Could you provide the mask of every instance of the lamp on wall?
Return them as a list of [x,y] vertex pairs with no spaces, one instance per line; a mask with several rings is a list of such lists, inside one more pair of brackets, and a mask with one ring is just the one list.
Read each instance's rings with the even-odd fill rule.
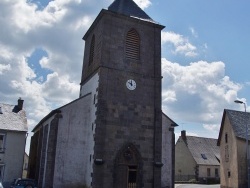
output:
[[247,163],[247,180],[248,188],[250,188],[250,176],[249,169],[250,171],[249,166],[249,155],[248,140],[248,127],[246,107],[246,103],[242,101],[238,100],[235,100],[234,102],[239,104],[243,104],[244,105],[245,115],[245,127],[246,131],[245,129],[246,146]]
[[164,164],[161,162],[154,162],[154,165],[157,167],[162,167]]
[[104,164],[104,160],[102,159],[95,159],[94,162],[96,165],[100,165]]

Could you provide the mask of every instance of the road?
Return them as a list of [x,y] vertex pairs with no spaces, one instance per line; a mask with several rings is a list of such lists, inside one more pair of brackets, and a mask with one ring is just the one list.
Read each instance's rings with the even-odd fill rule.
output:
[[194,184],[175,184],[175,188],[220,188],[220,185],[219,184],[213,185],[208,185]]

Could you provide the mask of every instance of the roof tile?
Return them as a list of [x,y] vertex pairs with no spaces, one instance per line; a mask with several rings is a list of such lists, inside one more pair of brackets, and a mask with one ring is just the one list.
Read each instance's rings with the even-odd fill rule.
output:
[[236,136],[237,137],[245,139],[246,135],[246,124],[249,128],[250,124],[250,114],[249,112],[237,111],[233,110],[225,109],[225,111],[228,116],[228,117],[233,129]]
[[0,115],[0,129],[4,130],[21,131],[28,131],[27,121],[26,116],[26,114],[24,110],[16,111],[16,108],[18,108],[14,105],[12,105],[0,103],[1,112],[3,112]]
[[[209,138],[198,137],[190,136],[186,136],[186,140],[187,146],[189,149],[195,161],[200,165],[220,165],[219,161],[220,159],[220,150],[218,146],[217,145],[217,139]],[[206,160],[204,157],[201,156],[204,155],[206,156]]]

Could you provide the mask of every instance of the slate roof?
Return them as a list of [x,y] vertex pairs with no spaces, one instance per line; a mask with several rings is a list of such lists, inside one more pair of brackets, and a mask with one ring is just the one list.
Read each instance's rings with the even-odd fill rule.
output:
[[111,11],[122,14],[129,16],[131,16],[143,19],[144,20],[153,21],[136,3],[132,0],[115,0],[108,8],[109,11]]
[[[188,148],[197,164],[200,165],[220,165],[220,150],[218,145],[217,147],[217,139],[200,137],[188,136],[186,136],[186,143]],[[205,158],[201,156],[204,155],[205,157]]]
[[102,9],[102,10],[99,14],[83,37],[83,38],[85,41],[92,30],[98,22],[103,15],[108,13],[109,14],[118,14],[123,15],[140,20],[145,22],[154,24],[160,28],[162,29],[166,27],[164,26],[163,26],[158,23],[148,16],[133,0],[114,0],[114,2],[109,6],[107,10],[106,9]]
[[246,135],[246,123],[249,128],[250,126],[250,113],[248,112],[240,111],[225,109],[223,115],[220,130],[218,141],[218,143],[216,144],[220,145],[220,141],[222,132],[223,131],[224,123],[226,115],[228,116],[229,120],[236,137],[243,139],[245,139]]
[[0,109],[1,107],[0,116],[0,129],[3,130],[19,131],[23,131],[27,132],[28,130],[26,114],[24,110],[17,110],[17,106],[13,105],[6,104],[0,103]]
[[249,123],[250,117],[250,113],[246,113],[242,111],[238,111],[225,109],[226,114],[227,114],[232,127],[236,136],[237,137],[245,139],[246,131],[246,122],[249,128],[250,122]]

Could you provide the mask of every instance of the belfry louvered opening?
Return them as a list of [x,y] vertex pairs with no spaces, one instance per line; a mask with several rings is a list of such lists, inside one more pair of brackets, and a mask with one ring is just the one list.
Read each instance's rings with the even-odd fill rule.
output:
[[94,57],[95,43],[95,35],[93,35],[91,41],[90,49],[89,60],[89,66],[93,61]]
[[132,30],[128,31],[126,41],[126,58],[138,60],[140,59],[140,39],[139,35],[135,29],[130,29]]

